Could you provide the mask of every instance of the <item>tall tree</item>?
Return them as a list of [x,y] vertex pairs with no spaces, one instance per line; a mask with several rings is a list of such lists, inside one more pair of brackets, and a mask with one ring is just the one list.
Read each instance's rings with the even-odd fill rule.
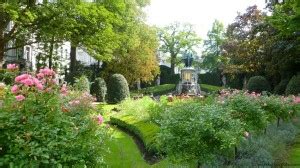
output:
[[256,6],[252,6],[247,8],[246,12],[243,14],[239,14],[236,18],[234,22],[228,26],[226,34],[227,38],[225,42],[223,43],[222,47],[224,50],[223,55],[229,63],[224,69],[226,73],[235,74],[242,74],[246,76],[252,73],[259,71],[264,68],[263,59],[263,53],[264,55],[263,47],[265,38],[264,37],[264,33],[260,32],[264,25],[265,14],[258,10]]
[[171,61],[171,66],[172,72],[174,75],[174,69],[176,64],[176,60],[178,56],[180,53],[185,51],[186,50],[194,50],[194,47],[196,47],[200,44],[201,40],[193,29],[192,25],[188,24],[173,23],[173,24],[167,26],[160,29],[159,30],[159,36],[161,43],[160,50],[165,53],[169,53],[171,58],[170,63]]
[[143,23],[137,23],[132,26],[130,32],[132,40],[130,45],[126,48],[127,52],[120,51],[116,53],[116,55],[111,62],[109,62],[104,70],[104,76],[108,77],[111,73],[119,73],[123,75],[127,79],[128,83],[132,85],[139,81],[144,82],[148,82],[153,81],[156,76],[157,76],[159,72],[159,68],[158,63],[156,59],[156,53],[158,46],[158,41],[155,29],[150,27]]
[[207,33],[208,39],[206,40],[204,40],[204,50],[202,54],[203,57],[203,61],[202,66],[206,69],[212,72],[218,71],[219,67],[220,68],[222,60],[221,53],[222,55],[222,50],[221,46],[222,46],[225,39],[225,31],[224,26],[220,21],[216,20],[215,20],[213,24],[212,29]]
[[36,5],[36,0],[8,0],[0,3],[0,68],[3,64],[4,58],[6,52],[12,49],[17,49],[26,45],[32,44],[37,42],[31,38],[32,33],[35,31],[38,26],[39,22],[36,22],[37,15],[36,14],[36,10],[43,7],[43,5]]

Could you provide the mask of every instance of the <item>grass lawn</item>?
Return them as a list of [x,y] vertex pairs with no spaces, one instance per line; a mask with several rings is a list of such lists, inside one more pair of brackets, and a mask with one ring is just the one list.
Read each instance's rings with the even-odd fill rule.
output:
[[[108,166],[110,168],[118,168],[122,167],[127,168],[179,168],[192,168],[197,167],[193,163],[186,165],[175,165],[171,163],[168,159],[164,159],[157,163],[153,165],[149,165],[143,158],[142,154],[135,143],[132,137],[124,132],[117,128],[112,126],[110,130],[111,132],[111,138],[106,144],[109,148],[109,152],[105,153],[104,160]],[[102,104],[98,106],[104,113],[104,117],[106,122],[108,122],[110,117],[110,116],[115,114],[115,112],[110,111],[118,105],[108,105]]]

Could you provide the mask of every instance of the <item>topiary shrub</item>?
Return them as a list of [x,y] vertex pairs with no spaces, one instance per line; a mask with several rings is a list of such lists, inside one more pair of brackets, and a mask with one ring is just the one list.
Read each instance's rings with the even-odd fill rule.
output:
[[289,82],[286,88],[285,94],[286,93],[288,95],[296,95],[300,94],[300,75],[299,75],[292,77],[292,78]]
[[107,88],[105,80],[101,78],[96,78],[94,82],[91,86],[91,94],[95,96],[96,96],[98,102],[105,102],[105,97],[107,93]]
[[127,81],[123,75],[119,74],[115,74],[111,76],[109,82],[108,81],[107,99],[108,103],[114,103],[112,104],[118,103],[130,96],[129,91],[129,89]]
[[90,91],[90,83],[87,77],[83,75],[84,76],[80,76],[82,77],[76,79],[75,82],[75,84],[73,85],[76,90],[80,91],[84,91],[89,93]]
[[261,76],[253,76],[255,77],[251,77],[248,82],[247,88],[250,92],[254,92],[261,93],[263,91],[270,91],[271,89],[269,82],[267,81],[265,77]]
[[281,81],[274,89],[274,93],[280,95],[285,94],[285,91],[287,86],[289,82],[289,79],[285,79],[281,80]]

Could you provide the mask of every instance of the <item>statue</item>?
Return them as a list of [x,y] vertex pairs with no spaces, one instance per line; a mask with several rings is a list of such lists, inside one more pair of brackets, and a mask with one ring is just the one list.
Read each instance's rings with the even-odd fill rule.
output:
[[185,67],[191,67],[192,66],[193,58],[194,60],[193,55],[193,53],[186,50],[183,55],[183,59],[182,60],[184,61],[185,65]]

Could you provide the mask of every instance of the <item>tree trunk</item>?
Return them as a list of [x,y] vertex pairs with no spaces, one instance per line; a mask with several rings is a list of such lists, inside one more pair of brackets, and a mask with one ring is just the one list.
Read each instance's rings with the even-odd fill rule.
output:
[[76,65],[76,53],[77,45],[74,45],[72,42],[71,44],[70,59],[70,72],[69,72],[71,75],[75,73]]
[[3,41],[4,35],[3,34],[3,30],[0,30],[0,68],[1,70],[3,63],[4,65],[4,57],[5,43]]
[[0,43],[0,69],[4,68],[3,67],[4,61],[4,50],[5,44]]
[[175,73],[175,67],[176,55],[171,55],[171,75],[174,75]]
[[49,58],[48,57],[49,60],[49,64],[48,66],[51,70],[53,63],[53,57],[54,43],[54,37],[53,35],[50,43]]
[[278,116],[277,121],[277,127],[279,127],[280,123],[280,118]]
[[243,90],[247,90],[247,78],[245,74],[243,81]]

